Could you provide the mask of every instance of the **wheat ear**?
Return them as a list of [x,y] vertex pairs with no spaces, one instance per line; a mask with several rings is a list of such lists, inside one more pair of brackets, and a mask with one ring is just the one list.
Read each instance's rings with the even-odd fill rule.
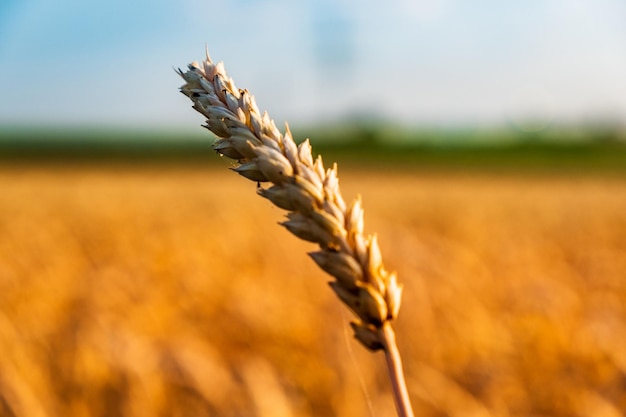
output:
[[218,137],[212,148],[219,153],[238,162],[233,171],[257,183],[272,183],[267,189],[258,185],[257,192],[279,207],[288,210],[287,219],[281,224],[298,237],[319,244],[319,250],[309,254],[318,266],[336,279],[330,285],[334,292],[358,317],[351,325],[358,340],[373,352],[382,348],[385,352],[398,412],[401,417],[413,416],[393,331],[390,322],[397,317],[401,300],[402,286],[398,284],[396,274],[385,270],[376,236],[364,236],[363,211],[359,197],[347,206],[340,192],[336,164],[325,170],[321,157],[313,158],[311,145],[307,139],[297,146],[287,125],[283,135],[265,111],[262,115],[248,90],[237,89],[226,73],[222,62],[214,65],[207,51],[206,58],[201,64],[196,62],[189,65],[187,71],[177,70],[185,82],[180,91],[193,101],[193,108],[208,118],[205,127]]

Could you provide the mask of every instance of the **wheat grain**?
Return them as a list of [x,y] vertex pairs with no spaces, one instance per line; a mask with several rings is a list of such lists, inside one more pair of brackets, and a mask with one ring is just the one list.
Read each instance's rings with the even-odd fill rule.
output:
[[[190,64],[187,71],[177,70],[185,82],[180,91],[193,101],[193,108],[206,117],[206,127],[218,137],[212,148],[219,153],[238,162],[233,170],[248,179],[259,183],[258,193],[279,207],[289,211],[282,225],[299,238],[319,244],[320,250],[309,254],[316,264],[336,279],[330,285],[334,292],[359,318],[351,323],[355,336],[363,345],[372,350],[384,349],[394,378],[403,378],[390,322],[397,317],[400,305],[402,290],[395,273],[384,268],[376,235],[365,236],[363,213],[360,197],[347,206],[340,192],[336,164],[326,170],[320,155],[315,160],[308,139],[297,146],[287,124],[283,135],[265,111],[262,115],[252,95],[247,90],[237,89],[232,79],[227,76],[223,63],[214,64],[207,52],[204,62]],[[400,415],[413,415],[408,406],[403,411],[397,401],[409,401],[403,381],[397,386],[395,381],[394,386],[404,398],[396,401]],[[263,188],[260,183],[271,182],[269,187]]]
[[267,113],[261,114],[252,95],[246,90],[239,90],[227,75],[222,63],[213,64],[207,52],[207,58],[202,64],[192,63],[187,72],[179,71],[186,83],[180,90],[194,102],[193,108],[207,117],[206,127],[219,137],[212,147],[221,154],[238,161],[234,171],[253,181],[273,183],[269,188],[258,187],[258,193],[279,207],[289,211],[286,221],[280,223],[298,237],[319,244],[320,250],[309,254],[313,260],[325,271],[337,279],[329,284],[341,300],[360,318],[352,324],[356,336],[364,345],[373,350],[383,348],[377,330],[386,322],[395,318],[398,313],[402,288],[397,282],[396,274],[384,268],[376,236],[364,236],[363,211],[359,197],[347,206],[340,192],[336,165],[329,169],[324,168],[321,156],[313,159],[311,146],[307,140],[297,146],[287,125],[284,135],[279,131]]

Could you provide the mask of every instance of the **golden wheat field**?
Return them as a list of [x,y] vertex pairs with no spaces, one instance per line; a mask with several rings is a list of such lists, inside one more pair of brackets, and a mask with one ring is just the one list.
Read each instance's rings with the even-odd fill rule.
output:
[[[352,339],[348,324],[350,315],[325,284],[330,279],[305,255],[315,247],[297,239],[277,224],[284,212],[255,194],[256,185],[223,168],[35,167],[17,166],[0,168],[0,415],[21,417],[70,416],[371,416],[395,416],[382,353],[372,354]],[[377,232],[387,268],[397,270],[405,291],[396,331],[416,416],[620,416],[626,414],[626,179],[610,178],[469,175],[339,169],[344,197],[363,196],[367,233]]]

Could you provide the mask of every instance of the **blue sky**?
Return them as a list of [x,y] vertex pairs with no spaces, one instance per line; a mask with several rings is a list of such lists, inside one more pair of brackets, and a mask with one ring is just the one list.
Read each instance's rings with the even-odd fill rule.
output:
[[249,89],[277,122],[289,121],[293,125],[337,120],[346,117],[377,117],[412,125],[446,126],[515,123],[582,123],[599,119],[626,122],[626,3],[622,0],[538,0],[516,1],[490,0],[392,0],[384,4],[370,0],[305,0],[298,2],[283,0],[236,0],[231,2],[144,0],[79,1],[75,0],[3,0],[0,4],[0,124],[94,125],[194,129],[203,121],[177,89],[182,83],[172,69],[203,58],[205,43],[214,59],[223,61],[238,86]]

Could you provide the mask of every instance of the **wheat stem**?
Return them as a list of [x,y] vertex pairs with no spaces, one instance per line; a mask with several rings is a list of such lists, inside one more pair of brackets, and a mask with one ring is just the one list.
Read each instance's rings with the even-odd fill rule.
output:
[[403,369],[400,354],[396,343],[395,332],[389,323],[385,323],[379,331],[383,340],[386,362],[394,396],[394,400],[399,417],[414,417],[404,377]]
[[[402,290],[395,273],[384,269],[376,235],[365,236],[363,214],[360,197],[346,205],[340,191],[336,164],[330,169],[325,168],[320,155],[314,160],[309,140],[296,145],[287,125],[283,135],[266,112],[261,114],[252,95],[246,90],[237,89],[232,79],[227,76],[223,63],[214,64],[207,51],[206,60],[190,64],[187,71],[177,70],[185,82],[180,91],[192,100],[194,109],[206,116],[206,127],[218,137],[213,147],[217,152],[236,161],[235,172],[259,184],[257,192],[288,212],[286,221],[280,223],[298,237],[318,244],[319,250],[309,254],[317,265],[336,279],[329,284],[340,300],[350,308],[358,319],[350,323],[358,340],[371,351],[385,349],[395,392],[400,396],[397,402],[401,416],[412,416],[405,410],[410,410],[391,322],[398,315]],[[259,183],[270,183],[271,187],[261,187]]]

